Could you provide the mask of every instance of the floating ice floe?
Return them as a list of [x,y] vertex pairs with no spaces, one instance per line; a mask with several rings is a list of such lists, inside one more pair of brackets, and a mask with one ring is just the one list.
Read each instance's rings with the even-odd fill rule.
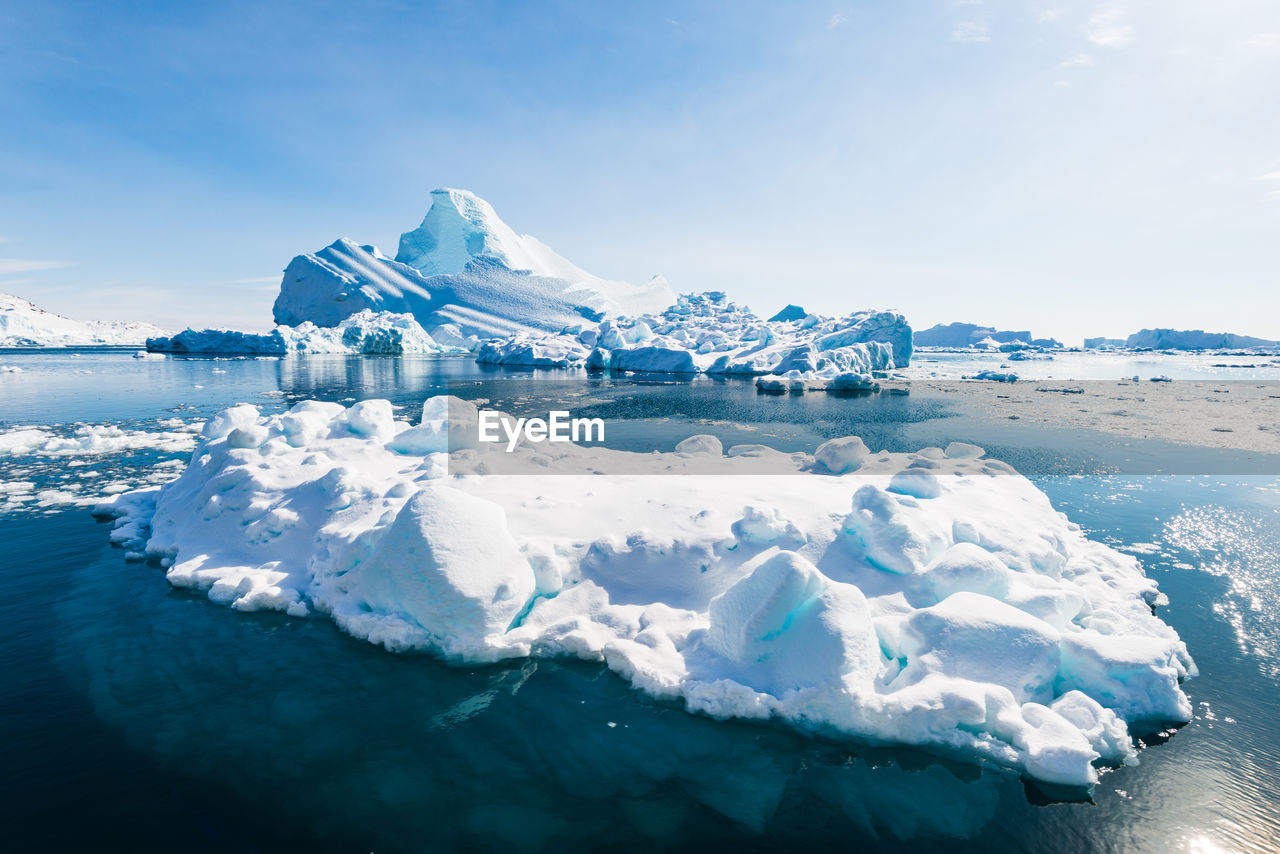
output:
[[810,457],[747,444],[724,449],[714,436],[691,437],[670,453],[638,454],[567,444],[481,445],[476,440],[476,408],[455,398],[431,398],[418,425],[395,420],[389,402],[304,403],[266,418],[250,405],[237,406],[209,420],[185,473],[162,488],[113,496],[94,511],[118,519],[111,539],[166,566],[168,580],[236,609],[328,614],[344,631],[394,650],[428,649],[458,663],[559,655],[602,661],[638,688],[713,717],[774,718],[813,733],[919,746],[1003,766],[1046,782],[1086,787],[1097,781],[1097,765],[1134,761],[1130,724],[1189,721],[1192,711],[1179,683],[1196,671],[1182,641],[1153,611],[1163,599],[1136,559],[1086,537],[1033,484],[974,446],[959,443],[909,454],[874,453],[853,436],[826,442]]
[[1016,373],[985,369],[987,370],[981,370],[974,374],[964,376],[964,379],[1000,382],[1010,383],[1015,382],[1019,379]]
[[441,344],[433,339],[411,315],[364,310],[344,319],[335,326],[321,327],[307,321],[295,327],[281,325],[266,334],[220,329],[186,330],[171,337],[151,338],[146,343],[151,351],[178,353],[317,354],[353,354],[466,353],[465,349]]
[[111,454],[127,451],[146,449],[173,452],[189,451],[194,448],[202,423],[185,424],[177,419],[170,419],[163,425],[167,428],[159,431],[125,429],[115,425],[78,425],[67,431],[60,432],[46,426],[18,427],[0,431],[0,458],[30,455],[39,456],[66,456]]

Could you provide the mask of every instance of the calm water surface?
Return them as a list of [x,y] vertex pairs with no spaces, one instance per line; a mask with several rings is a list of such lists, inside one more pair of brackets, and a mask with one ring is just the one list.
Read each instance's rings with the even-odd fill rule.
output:
[[[459,359],[143,360],[102,354],[0,355],[24,373],[0,375],[0,433],[22,424],[70,435],[78,422],[158,430],[158,419],[195,420],[225,405],[250,401],[269,411],[309,397],[341,401],[387,396],[410,416],[428,394],[450,387],[516,410],[572,398],[573,407],[631,420],[609,435],[616,447],[666,448],[693,432],[810,451],[824,437],[859,432],[871,445],[907,450],[957,437],[977,441],[1035,476],[1057,506],[1097,538],[1136,551],[1172,601],[1161,613],[1189,645],[1202,674],[1186,684],[1197,718],[1168,739],[1152,738],[1137,766],[1106,772],[1090,803],[1057,803],[1013,775],[906,751],[808,739],[780,727],[705,719],[645,698],[600,666],[577,662],[519,662],[480,668],[449,667],[423,655],[394,655],[344,636],[325,620],[238,613],[167,586],[158,567],[127,562],[83,506],[29,500],[0,517],[0,805],[8,851],[76,846],[161,850],[471,851],[475,850],[738,849],[1145,851],[1275,850],[1280,844],[1280,479],[1242,475],[1127,476],[1098,436],[991,435],[934,401],[910,398],[759,398],[749,383],[572,381],[546,373],[490,373]],[[26,481],[88,501],[104,483],[141,483],[182,454],[144,447],[121,454],[0,458],[0,482]],[[1129,446],[1122,450],[1166,460],[1175,450]]]

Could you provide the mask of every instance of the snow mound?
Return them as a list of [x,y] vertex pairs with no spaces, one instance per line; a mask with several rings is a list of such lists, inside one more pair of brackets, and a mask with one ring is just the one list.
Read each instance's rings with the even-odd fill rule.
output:
[[[210,420],[184,474],[161,489],[119,495],[94,510],[118,518],[114,541],[160,560],[170,581],[236,609],[327,614],[348,633],[395,650],[429,649],[460,663],[555,655],[602,661],[639,689],[715,717],[775,718],[807,731],[918,746],[1007,767],[1047,782],[1086,787],[1097,781],[1096,765],[1134,761],[1128,725],[1137,721],[1188,721],[1192,710],[1179,682],[1196,671],[1184,645],[1152,609],[1163,600],[1135,558],[1088,539],[1030,482],[970,444],[906,454],[872,453],[858,440],[834,439],[809,456],[744,445],[723,450],[711,437],[695,437],[672,453],[637,454],[573,445],[521,444],[512,454],[469,437],[476,407],[440,397],[427,400],[419,426],[395,421],[389,402],[305,403],[265,418],[252,406],[235,407]],[[547,474],[565,470],[636,471],[634,475]],[[500,465],[512,474],[474,474]]]
[[273,313],[277,323],[292,325],[309,322],[328,327],[363,309],[411,314],[438,340],[475,349],[481,339],[537,330],[553,331],[587,318],[598,321],[606,316],[661,310],[675,299],[661,276],[641,286],[605,280],[583,271],[534,238],[518,234],[501,221],[488,203],[467,191],[445,189],[433,191],[431,207],[420,227],[402,235],[396,259],[389,259],[374,246],[361,246],[344,238],[316,253],[296,256],[287,267]]
[[296,327],[281,325],[266,334],[220,329],[186,330],[173,336],[148,339],[147,346],[150,351],[179,353],[336,354],[464,353],[466,349],[438,344],[411,315],[364,310],[344,319],[333,327],[320,327],[307,321]]
[[0,347],[38,346],[43,347],[70,346],[142,346],[148,337],[164,334],[165,330],[148,323],[119,321],[78,321],[43,310],[27,300],[0,292]]
[[482,344],[476,360],[486,364],[529,367],[584,367],[588,369],[656,373],[705,373],[744,376],[779,374],[802,379],[810,387],[829,388],[840,375],[863,375],[908,366],[912,350],[912,333],[904,316],[896,312],[862,311],[840,319],[807,315],[795,321],[764,321],[720,292],[681,295],[675,304],[658,314],[611,318],[595,324],[575,324],[553,334],[523,332]]

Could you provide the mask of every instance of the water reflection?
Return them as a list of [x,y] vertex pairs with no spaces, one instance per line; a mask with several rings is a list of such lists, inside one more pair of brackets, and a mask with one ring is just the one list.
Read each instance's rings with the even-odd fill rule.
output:
[[[604,667],[575,662],[526,662],[474,669],[447,667],[426,656],[396,656],[340,635],[326,621],[234,614],[165,588],[156,570],[125,565],[112,552],[75,575],[71,594],[59,607],[63,664],[88,693],[96,713],[135,747],[170,767],[215,783],[245,803],[269,803],[284,821],[297,821],[328,838],[382,848],[508,846],[526,850],[602,837],[688,842],[705,834],[751,837],[798,833],[807,838],[859,837],[886,840],[972,836],[994,817],[1001,787],[1017,786],[1010,778],[904,751],[862,749],[811,741],[777,727],[711,720],[644,700]],[[804,828],[791,826],[797,811],[807,817]],[[119,614],[146,614],[146,619],[119,620]]]

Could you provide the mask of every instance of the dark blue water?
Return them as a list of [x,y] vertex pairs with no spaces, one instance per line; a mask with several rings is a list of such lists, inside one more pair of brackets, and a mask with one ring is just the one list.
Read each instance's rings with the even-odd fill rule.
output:
[[[126,562],[83,508],[22,510],[0,518],[0,812],[7,850],[120,847],[132,850],[355,851],[738,849],[1149,851],[1274,850],[1280,843],[1280,673],[1280,481],[1266,477],[1065,475],[1067,466],[1107,468],[1106,449],[1025,434],[1016,441],[1057,506],[1099,539],[1136,548],[1172,602],[1161,615],[1182,634],[1202,672],[1186,686],[1197,713],[1193,723],[1141,750],[1141,765],[1106,772],[1090,803],[1055,803],[1016,776],[907,751],[808,739],[776,726],[707,720],[647,699],[601,667],[579,662],[526,662],[479,668],[448,667],[424,655],[394,655],[344,636],[325,620],[233,612],[167,586],[158,567]],[[479,383],[485,397],[538,404],[562,393],[546,375],[483,374],[462,360],[135,361],[89,356],[33,358],[21,381],[0,387],[0,421],[63,426],[73,421],[146,423],[174,408],[194,415],[242,400],[274,408],[311,395],[335,400],[382,395],[409,408],[448,383]],[[893,446],[967,422],[930,400],[757,399],[748,385],[611,385],[606,381],[588,389],[597,406],[641,417],[619,444],[656,447],[694,431],[798,447],[856,424]],[[142,450],[130,460],[84,459],[75,478],[91,485],[95,471],[126,477],[174,454]],[[43,478],[40,461],[0,458],[0,482],[15,468]],[[66,471],[70,459],[43,463]]]

